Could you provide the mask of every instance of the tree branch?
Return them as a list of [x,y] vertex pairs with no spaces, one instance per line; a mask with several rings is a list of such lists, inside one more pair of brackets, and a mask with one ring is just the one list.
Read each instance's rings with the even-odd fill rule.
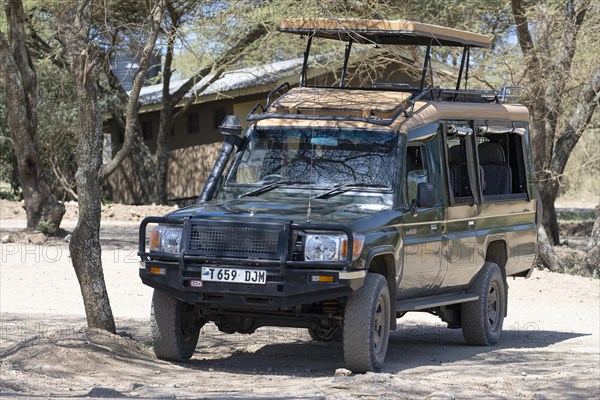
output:
[[576,109],[556,143],[550,165],[550,170],[553,174],[560,175],[563,173],[570,154],[573,149],[581,137],[587,126],[590,122],[594,113],[600,102],[600,67],[597,67],[590,80],[583,89],[579,97],[581,99],[577,105]]
[[[228,49],[228,51],[219,57],[213,64],[222,67],[239,59],[242,53],[247,47],[255,42],[268,32],[265,26],[261,24],[262,25],[256,25],[250,32]],[[173,106],[180,102],[187,93],[208,74],[214,69],[211,65],[207,67],[204,67],[191,77],[179,88],[172,94]]]
[[133,134],[134,136],[137,121],[138,103],[139,96],[146,74],[149,61],[152,55],[161,25],[164,5],[164,0],[158,0],[151,15],[151,29],[142,54],[139,67],[136,72],[133,81],[132,88],[130,92],[125,116],[126,122],[125,136],[123,146],[109,163],[102,166],[99,174],[100,180],[104,180],[114,172],[122,161],[129,155],[133,147]]
[[525,12],[522,0],[511,0],[511,3],[515,21],[517,30],[518,41],[522,51],[524,55],[528,55],[534,52],[534,43],[528,26],[529,22]]
[[194,90],[194,92],[192,96],[188,98],[182,103],[182,107],[174,114],[173,119],[175,120],[181,117],[188,110],[191,105],[193,105],[198,95],[208,88],[209,86],[221,77],[224,71],[224,68],[219,68],[213,75],[209,80],[200,87]]
[[566,88],[565,81],[571,74],[571,68],[577,45],[577,37],[582,23],[589,5],[589,0],[583,1],[579,8],[575,9],[574,0],[567,0],[566,5],[564,28],[558,48],[558,53],[556,56],[556,61],[552,70],[554,75],[553,78],[549,76],[545,102],[547,105],[547,110],[546,119],[549,126],[549,131],[554,134],[547,136],[547,148],[551,149],[553,144],[564,97],[564,92]]
[[[8,0],[5,8],[8,24],[8,40],[10,49],[17,67],[20,73],[24,90],[28,116],[27,117],[32,125],[37,126],[37,107],[36,76],[32,61],[26,46],[26,37],[24,28],[26,19],[22,2],[21,0]],[[34,130],[29,133],[34,135]]]

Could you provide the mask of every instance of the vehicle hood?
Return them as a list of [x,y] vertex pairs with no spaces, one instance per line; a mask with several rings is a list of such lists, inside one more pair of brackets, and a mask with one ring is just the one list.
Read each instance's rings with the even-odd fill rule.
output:
[[[168,217],[185,218],[200,218],[247,222],[253,221],[269,222],[290,221],[298,223],[305,223],[307,218],[308,199],[286,198],[279,201],[272,199],[243,198],[220,202],[212,201],[205,203],[193,205],[170,213]],[[348,204],[348,202],[329,198],[331,199],[311,199],[311,221],[317,223],[350,223],[383,211],[390,210],[392,206],[381,204]]]

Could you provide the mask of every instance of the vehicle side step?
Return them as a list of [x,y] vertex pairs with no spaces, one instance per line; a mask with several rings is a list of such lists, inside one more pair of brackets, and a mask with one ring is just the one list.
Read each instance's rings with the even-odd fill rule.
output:
[[415,311],[453,304],[479,300],[479,295],[470,294],[463,292],[456,292],[447,294],[423,297],[413,299],[397,301],[396,306],[397,311],[405,312],[408,311]]

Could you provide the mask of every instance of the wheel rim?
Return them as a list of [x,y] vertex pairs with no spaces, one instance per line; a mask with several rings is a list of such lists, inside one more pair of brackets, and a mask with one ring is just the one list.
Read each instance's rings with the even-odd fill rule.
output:
[[491,284],[487,299],[487,314],[489,327],[494,331],[497,327],[500,315],[500,299],[498,286],[496,280]]
[[182,337],[185,342],[189,342],[193,340],[195,334],[196,322],[195,307],[191,305],[187,304],[183,304],[181,308],[181,331]]
[[374,317],[373,332],[373,340],[375,351],[379,352],[382,347],[382,344],[384,332],[385,314],[385,310],[384,301],[383,297],[379,297]]

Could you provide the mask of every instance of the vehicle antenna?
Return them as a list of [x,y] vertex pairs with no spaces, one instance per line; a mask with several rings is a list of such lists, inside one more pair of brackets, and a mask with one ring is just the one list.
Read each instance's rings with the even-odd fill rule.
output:
[[[311,205],[312,197],[313,174],[314,170],[313,168],[313,164],[315,149],[313,140],[315,123],[315,111],[316,107],[313,106],[313,111],[312,109],[313,117],[311,126],[310,137],[310,144],[311,148],[310,153],[311,154],[310,159],[309,187],[308,200],[308,205],[306,213],[306,222],[310,223],[312,211]],[[317,105],[316,104],[317,96],[316,90],[313,90],[313,104]],[[307,50],[306,59],[307,61],[309,55]],[[304,70],[306,80],[306,69],[305,72]]]
[[[310,137],[310,143],[311,147],[310,154],[310,164],[309,183],[308,206],[306,214],[306,222],[310,223],[311,216],[312,212],[311,205],[312,196],[313,174],[314,170],[313,169],[313,164],[315,149],[313,140],[314,132],[315,120],[314,122],[315,114],[315,109],[313,106],[313,118],[311,126]],[[316,91],[314,91],[314,100],[313,104],[316,104]]]

